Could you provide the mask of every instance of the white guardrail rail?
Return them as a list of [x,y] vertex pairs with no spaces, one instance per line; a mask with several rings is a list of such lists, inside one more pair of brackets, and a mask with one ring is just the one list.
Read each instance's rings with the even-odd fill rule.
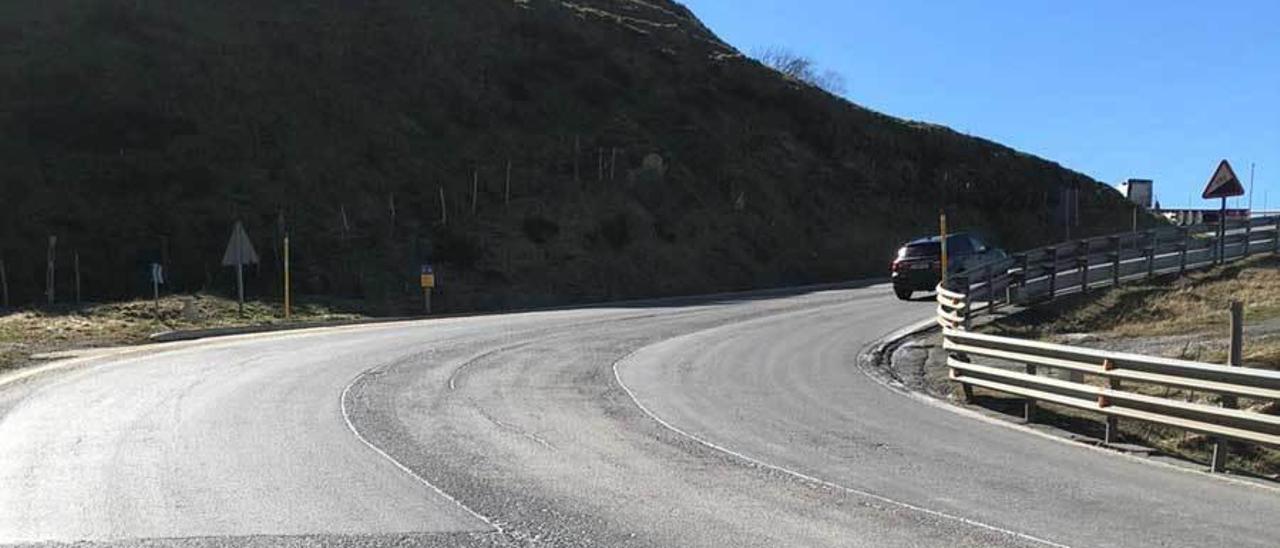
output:
[[[974,387],[1025,398],[1026,420],[1033,420],[1038,401],[1101,414],[1106,419],[1105,443],[1115,443],[1117,419],[1134,419],[1209,435],[1218,440],[1234,440],[1280,448],[1280,417],[1238,409],[1239,398],[1255,402],[1280,402],[1280,372],[1152,357],[1016,339],[968,332],[973,317],[1004,304],[1031,302],[1118,284],[1126,280],[1138,279],[1221,263],[1260,253],[1280,253],[1280,218],[1272,217],[1227,227],[1223,239],[1219,227],[1202,226],[1099,238],[1038,249],[955,275],[937,289],[937,322],[941,325],[951,380],[959,385],[967,402],[971,400]],[[1168,389],[1219,395],[1217,403],[1168,398]],[[1225,445],[1216,442],[1212,468],[1219,471],[1225,463]],[[1057,377],[1044,375],[1049,371],[1065,372]]]

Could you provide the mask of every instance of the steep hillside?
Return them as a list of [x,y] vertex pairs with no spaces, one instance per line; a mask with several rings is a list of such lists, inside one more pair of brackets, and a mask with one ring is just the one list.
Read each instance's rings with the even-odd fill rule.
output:
[[15,302],[36,302],[43,293],[47,236],[58,235],[60,299],[71,282],[73,254],[79,254],[86,297],[103,301],[145,292],[144,265],[157,260],[167,264],[172,290],[230,290],[234,277],[218,264],[234,218],[243,218],[264,262],[250,273],[251,295],[278,292],[278,240],[283,225],[291,232],[299,291],[369,298],[392,309],[414,306],[416,265],[430,259],[444,284],[436,302],[445,309],[496,308],[833,280],[883,272],[892,248],[904,238],[932,230],[939,207],[952,209],[957,225],[984,230],[1012,248],[1063,237],[1055,218],[1062,188],[1081,187],[1082,232],[1102,232],[1128,224],[1116,194],[1055,164],[943,128],[886,117],[780,76],[725,45],[682,6],[667,0],[277,0],[9,0],[0,6],[0,242]]

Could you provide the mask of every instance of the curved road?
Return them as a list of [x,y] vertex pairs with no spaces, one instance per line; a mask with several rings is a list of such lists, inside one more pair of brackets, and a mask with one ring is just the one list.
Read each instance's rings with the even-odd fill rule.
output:
[[726,297],[248,336],[151,348],[53,372],[0,389],[0,543],[73,543],[190,545],[661,546],[1277,546],[1280,494],[1034,436],[922,403],[878,385],[853,363],[861,349],[892,331],[931,316],[931,303],[899,303],[884,286]]

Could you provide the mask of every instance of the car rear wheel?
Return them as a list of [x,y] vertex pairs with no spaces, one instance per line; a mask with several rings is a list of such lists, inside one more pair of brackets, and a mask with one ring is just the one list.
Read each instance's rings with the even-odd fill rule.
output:
[[905,301],[910,300],[914,290],[904,287],[895,287],[894,291],[898,299]]

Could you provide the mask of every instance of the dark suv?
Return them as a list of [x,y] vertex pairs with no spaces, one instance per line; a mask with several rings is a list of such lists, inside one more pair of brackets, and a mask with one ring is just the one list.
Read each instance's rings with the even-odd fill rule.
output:
[[[908,300],[915,291],[933,291],[941,280],[941,236],[934,236],[914,240],[902,246],[899,250],[891,266],[893,284],[895,293],[899,299]],[[948,236],[947,242],[949,261],[949,270],[951,274],[963,274],[972,266],[1008,257],[1004,251],[989,245],[976,236],[966,233],[959,233]]]

